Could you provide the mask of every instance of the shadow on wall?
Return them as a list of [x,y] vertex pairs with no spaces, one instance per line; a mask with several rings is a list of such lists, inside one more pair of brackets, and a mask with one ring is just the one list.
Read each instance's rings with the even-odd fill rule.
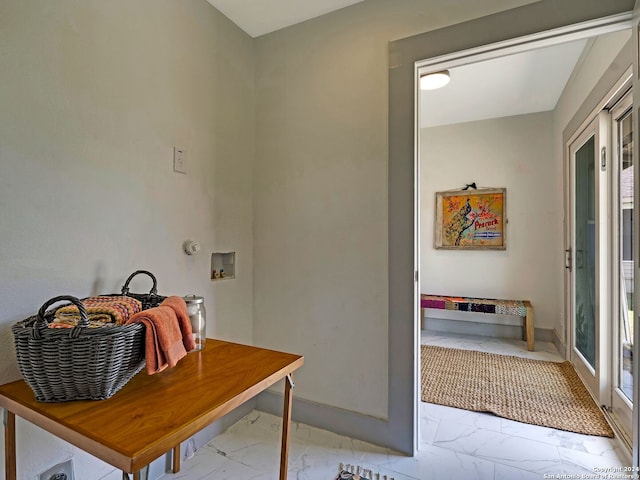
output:
[[11,326],[15,323],[24,319],[20,318],[5,324],[0,324],[0,351],[5,352],[3,356],[6,359],[0,363],[0,384],[2,384],[17,380],[21,378],[21,376],[16,358],[13,336],[11,330]]

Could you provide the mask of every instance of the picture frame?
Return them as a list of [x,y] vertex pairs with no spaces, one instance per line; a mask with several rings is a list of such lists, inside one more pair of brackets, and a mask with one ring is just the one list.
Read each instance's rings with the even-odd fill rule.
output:
[[483,188],[472,190],[456,190],[440,192],[436,192],[435,233],[435,249],[464,250],[506,250],[506,188]]

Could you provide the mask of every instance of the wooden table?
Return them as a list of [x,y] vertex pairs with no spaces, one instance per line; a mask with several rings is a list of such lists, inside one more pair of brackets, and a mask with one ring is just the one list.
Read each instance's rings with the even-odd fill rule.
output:
[[144,371],[134,377],[123,389],[107,400],[54,403],[37,403],[30,387],[22,380],[0,386],[0,407],[5,408],[5,464],[6,480],[16,480],[16,449],[15,416],[21,417],[127,473],[133,473],[134,480],[146,478],[149,463],[173,449],[173,472],[180,469],[180,443],[280,380],[286,377],[285,385],[279,480],[287,479],[289,433],[293,386],[292,373],[305,362],[302,356],[217,340],[207,339],[205,349],[187,355],[173,368],[151,376]]

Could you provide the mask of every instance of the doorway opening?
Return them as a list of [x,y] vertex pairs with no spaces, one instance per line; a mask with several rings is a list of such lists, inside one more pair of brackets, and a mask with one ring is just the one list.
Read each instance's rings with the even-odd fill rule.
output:
[[[536,309],[536,339],[555,346],[561,356],[568,357],[573,337],[568,332],[572,320],[564,310],[571,294],[563,277],[565,216],[568,211],[563,137],[565,130],[573,127],[585,101],[614,59],[631,46],[628,18],[604,32],[599,28],[584,29],[546,38],[532,38],[499,47],[494,45],[418,62],[415,66],[416,100],[416,194],[417,270],[422,272],[417,283],[417,293],[470,297],[531,299]],[[434,249],[435,192],[460,189],[474,182],[477,187],[508,188],[507,224],[509,243],[505,251],[446,251]],[[455,336],[463,332],[490,337],[518,337],[520,330],[519,319],[469,319],[449,313],[441,319],[430,313],[425,329]],[[620,238],[607,245],[608,254],[624,258],[625,223],[632,217],[622,199],[618,205]],[[425,73],[449,70],[451,82],[441,90],[421,92],[418,80]],[[615,322],[620,361],[616,371],[620,379],[628,384],[629,370],[624,369],[624,344],[621,337],[629,338],[628,322]],[[616,308],[624,316],[623,299],[630,300],[624,281],[623,260],[617,274],[620,301]],[[608,123],[609,130],[630,128],[629,109],[616,113],[619,124]],[[614,374],[612,361],[597,364],[609,377]],[[420,317],[416,323],[419,330],[424,323]],[[621,161],[621,172],[630,166]],[[458,79],[460,90],[451,88]],[[600,400],[599,390],[591,393]],[[632,429],[629,412],[627,428]],[[606,340],[613,346],[613,336]],[[590,159],[594,165],[599,156]],[[619,389],[624,393],[624,382]]]

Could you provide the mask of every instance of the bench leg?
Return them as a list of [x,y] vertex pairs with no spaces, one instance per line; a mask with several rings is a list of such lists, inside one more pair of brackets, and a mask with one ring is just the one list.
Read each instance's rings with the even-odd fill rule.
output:
[[530,305],[526,307],[527,314],[525,318],[525,327],[526,333],[527,347],[528,351],[534,351],[534,313],[533,306]]

